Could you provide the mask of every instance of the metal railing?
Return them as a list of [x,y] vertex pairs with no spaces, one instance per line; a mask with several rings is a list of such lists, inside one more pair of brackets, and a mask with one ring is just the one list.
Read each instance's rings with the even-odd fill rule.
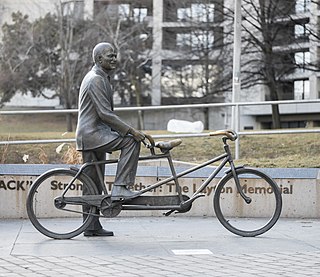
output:
[[[198,108],[223,107],[234,107],[235,111],[233,120],[234,124],[233,129],[238,133],[239,137],[235,144],[235,158],[239,159],[240,137],[244,135],[259,135],[282,134],[318,133],[320,133],[320,129],[308,129],[304,128],[299,130],[295,129],[270,130],[248,131],[240,131],[240,107],[245,106],[261,106],[279,104],[277,105],[292,104],[307,104],[309,103],[320,104],[320,99],[311,99],[309,100],[292,100],[274,101],[252,102],[224,103],[200,104],[176,105],[154,106],[130,107],[121,107],[115,108],[115,111],[145,111],[156,110],[175,109]],[[9,111],[0,111],[0,115],[12,115],[35,114],[78,114],[78,109],[63,109],[61,110],[31,110]],[[0,141],[0,145],[34,144],[63,143],[74,143],[76,139],[47,139],[45,140],[27,140],[5,141]],[[182,138],[207,136],[208,133],[191,133],[187,134],[172,134],[154,135],[154,139],[161,138],[173,138],[177,137]]]

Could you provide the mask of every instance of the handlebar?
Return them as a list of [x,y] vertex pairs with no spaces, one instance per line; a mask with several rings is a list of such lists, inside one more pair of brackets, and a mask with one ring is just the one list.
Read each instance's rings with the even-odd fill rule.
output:
[[[143,135],[145,135],[145,139],[143,140],[142,141],[142,142],[145,146],[146,147],[150,149],[151,155],[155,155],[155,149],[154,151],[155,146],[155,142],[151,135],[145,134]],[[148,141],[148,142],[146,141],[147,139]]]
[[[155,146],[155,142],[152,136],[147,134],[143,134],[145,135],[145,139],[143,140],[142,141],[143,144],[148,148],[154,148]],[[146,143],[146,139],[150,142],[148,143],[147,141]]]
[[210,132],[209,135],[212,136],[220,136],[220,135],[224,136],[232,141],[235,141],[238,137],[237,133],[233,130],[217,130],[219,131]]

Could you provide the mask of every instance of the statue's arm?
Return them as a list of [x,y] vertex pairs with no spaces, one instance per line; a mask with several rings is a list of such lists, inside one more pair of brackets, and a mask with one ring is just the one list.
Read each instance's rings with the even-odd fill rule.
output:
[[120,135],[124,136],[128,133],[131,128],[131,126],[124,122],[120,117],[116,115],[112,109],[112,91],[106,85],[105,81],[100,77],[96,77],[89,87],[89,93],[90,97],[94,104],[94,106],[100,118],[104,122],[114,130],[118,132]]

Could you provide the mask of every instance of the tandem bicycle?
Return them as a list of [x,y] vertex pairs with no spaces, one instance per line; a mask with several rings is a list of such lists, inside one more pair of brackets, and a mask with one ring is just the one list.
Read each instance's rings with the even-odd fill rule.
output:
[[[117,163],[118,159],[109,159],[102,161],[93,160],[77,167],[51,169],[38,177],[29,189],[27,200],[27,214],[34,227],[45,236],[56,239],[70,239],[84,232],[95,216],[108,217],[115,217],[120,214],[122,210],[165,210],[164,215],[168,216],[173,213],[187,213],[192,207],[193,202],[206,196],[204,192],[219,172],[225,170],[224,174],[215,187],[213,199],[213,207],[216,217],[225,228],[234,234],[245,237],[253,237],[263,234],[272,228],[280,217],[282,206],[282,198],[280,189],[273,179],[259,169],[242,166],[235,166],[228,141],[234,141],[239,137],[234,130],[221,130],[208,133],[212,136],[221,136],[224,150],[222,154],[209,160],[177,173],[171,155],[171,150],[180,145],[183,140],[179,139],[155,142],[151,135],[146,135],[144,143],[150,153],[139,157],[139,161],[148,161],[162,159],[166,160],[170,169],[170,176],[144,187],[138,191],[137,196],[131,199],[121,199],[113,200],[104,181],[104,172],[101,172],[99,165],[103,163],[107,165]],[[217,162],[220,165],[208,167],[211,171],[196,191],[190,196],[183,194],[179,180],[180,178]],[[96,184],[84,173],[84,169],[90,166],[95,166],[103,189],[103,194],[99,194]],[[168,183],[173,183],[175,187],[174,193],[166,195],[152,195],[152,191]],[[81,195],[84,187],[88,190],[88,195]],[[61,189],[55,189],[60,184]]]

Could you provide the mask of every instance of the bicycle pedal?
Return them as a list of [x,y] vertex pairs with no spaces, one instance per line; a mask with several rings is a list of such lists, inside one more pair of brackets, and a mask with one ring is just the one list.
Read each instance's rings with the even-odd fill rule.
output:
[[176,210],[171,210],[162,214],[165,216],[169,216]]

